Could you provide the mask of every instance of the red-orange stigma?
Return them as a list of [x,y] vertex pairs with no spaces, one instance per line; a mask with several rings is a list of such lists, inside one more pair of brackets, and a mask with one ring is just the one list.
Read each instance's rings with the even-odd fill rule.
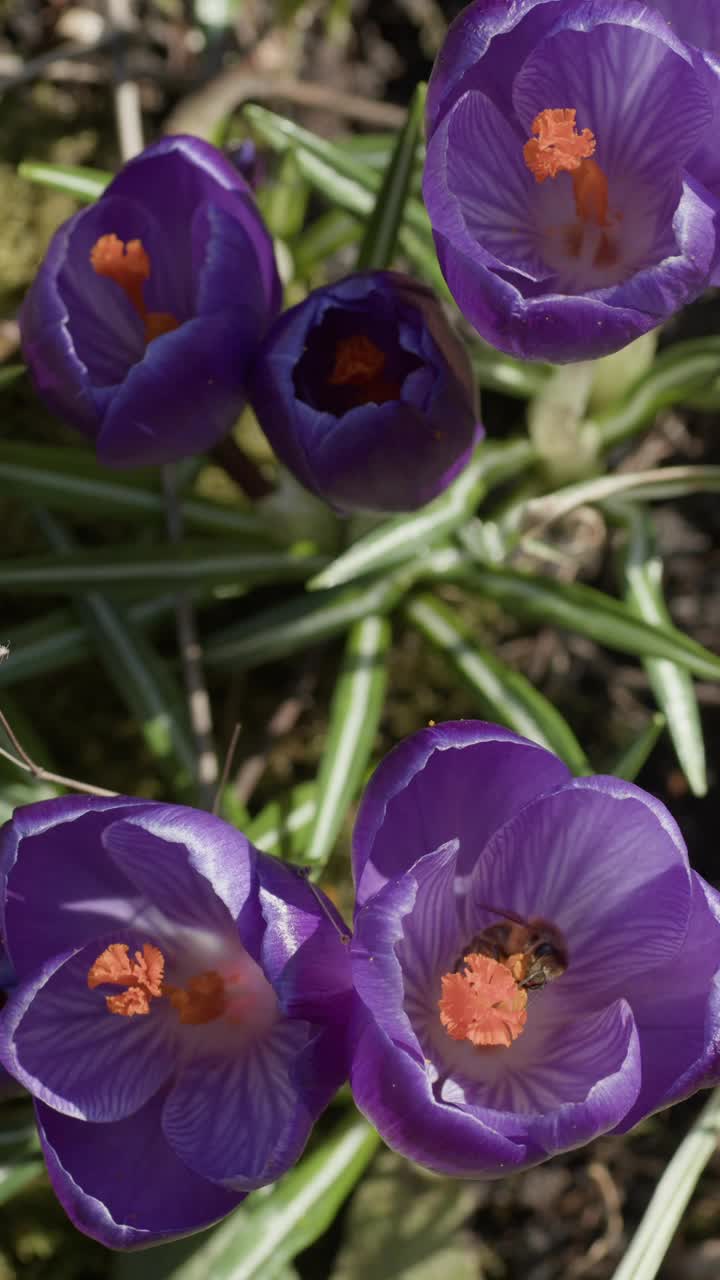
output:
[[338,341],[335,350],[335,361],[328,380],[329,385],[357,388],[357,404],[372,402],[380,404],[400,398],[400,386],[385,378],[386,354],[369,338],[361,333]]
[[125,243],[112,233],[99,238],[91,250],[90,257],[91,265],[96,274],[112,280],[122,288],[132,305],[145,324],[145,339],[148,344],[156,338],[179,327],[179,322],[171,313],[149,312],[146,307],[143,293],[144,283],[150,278],[151,270],[150,258],[140,240],[136,239]]
[[464,956],[462,972],[445,974],[442,978],[442,993],[439,1005],[441,1023],[451,1038],[458,1041],[467,1040],[475,1046],[509,1046],[523,1031],[527,1018],[527,991],[518,987],[509,963],[505,964],[483,955],[472,953]]
[[545,109],[537,115],[530,129],[533,135],[524,146],[523,153],[526,165],[539,184],[548,178],[555,179],[560,173],[567,172],[573,174],[573,189],[577,215],[582,222],[594,222],[600,226],[608,226],[608,185],[606,176],[597,161],[591,159],[596,148],[596,138],[588,127],[579,134],[576,128],[576,110],[572,108]]
[[148,942],[130,959],[128,945],[114,942],[99,955],[89,970],[87,979],[88,987],[92,989],[104,984],[122,986],[128,989],[119,995],[105,997],[109,1012],[122,1016],[147,1015],[150,1011],[152,1000],[166,997],[177,1012],[182,1023],[198,1025],[214,1020],[226,1011],[225,985],[221,976],[213,971],[205,972],[190,979],[184,988],[163,983],[165,960],[161,950]]

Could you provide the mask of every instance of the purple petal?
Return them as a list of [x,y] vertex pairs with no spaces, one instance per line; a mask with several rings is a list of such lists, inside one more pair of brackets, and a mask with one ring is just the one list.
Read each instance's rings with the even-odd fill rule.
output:
[[465,1109],[526,1149],[529,1164],[586,1143],[613,1128],[632,1107],[641,1086],[641,1061],[638,1035],[629,1005],[622,998],[605,1008],[569,1019],[561,1012],[554,1023],[539,1017],[533,1029],[534,1010],[530,1001],[527,1028],[509,1050],[501,1049],[495,1056],[474,1055],[475,1079],[451,1074],[441,1089],[441,1097]]
[[61,1115],[40,1103],[36,1104],[38,1127],[52,1186],[74,1225],[110,1249],[142,1248],[205,1228],[229,1213],[245,1198],[242,1194],[229,1192],[201,1178],[182,1163],[168,1145],[159,1126],[165,1095],[157,1093],[144,1107],[129,1118],[110,1124],[92,1124]]
[[[442,492],[470,457],[475,437],[473,424],[468,421],[464,448],[458,457],[459,432],[436,429],[431,419],[411,406],[396,402],[389,402],[381,406],[372,404],[355,409],[332,422],[329,429],[313,443],[311,460],[317,491],[329,497],[340,510],[362,510],[386,513],[409,511],[423,505]],[[463,404],[457,396],[456,421],[462,421]],[[447,404],[448,420],[452,422],[452,406]],[[412,469],[406,465],[409,456],[413,458]]]
[[293,1063],[305,1049],[311,1034],[307,1022],[280,1020],[262,1039],[249,1041],[240,1033],[234,1049],[229,1043],[224,1054],[204,1054],[199,1049],[183,1069],[169,1095],[163,1111],[162,1126],[167,1141],[183,1162],[197,1173],[234,1190],[247,1191],[275,1180],[298,1159],[315,1117],[308,1112],[293,1079]]
[[291,1017],[334,1022],[341,1029],[346,1019],[349,996],[352,989],[349,953],[349,931],[329,899],[293,869],[266,855],[258,853],[261,911],[266,924],[261,959],[263,970],[274,989],[283,1012]]
[[282,288],[275,263],[272,241],[251,197],[238,196],[225,201],[225,208],[210,203],[199,207],[194,216],[192,230],[192,248],[197,277],[196,310],[202,314],[227,311],[228,304],[243,302],[255,313],[256,323],[252,336],[252,351],[256,350],[269,324],[281,307]]
[[165,248],[163,229],[142,205],[105,195],[81,213],[75,222],[68,240],[65,260],[58,278],[58,289],[68,312],[68,326],[77,354],[87,368],[94,387],[114,386],[122,382],[131,366],[143,358],[146,346],[143,320],[118,283],[96,273],[91,264],[91,252],[98,239],[107,234],[114,234],[125,243],[139,238],[150,259],[150,278],[144,290],[145,299],[150,308],[174,313],[179,320],[186,318],[187,312],[181,310]]
[[534,214],[537,186],[524,161],[523,144],[525,140],[515,124],[511,125],[490,100],[482,93],[467,93],[458,102],[448,119],[445,161],[448,190],[456,199],[467,234],[478,244],[478,259],[490,267],[500,268],[504,264],[535,281],[543,281],[554,274],[538,251],[538,234]]
[[715,0],[693,0],[692,5],[683,0],[651,0],[652,5],[670,23],[673,33],[682,40],[695,45],[699,48],[720,53],[720,11]]
[[478,0],[465,8],[451,25],[446,39],[435,62],[428,90],[428,138],[442,119],[443,111],[468,88],[478,88],[488,95],[505,114],[510,110],[513,77],[527,56],[568,5],[566,0],[518,0],[510,7],[505,0]]
[[228,918],[237,919],[252,892],[255,854],[246,838],[236,829],[213,815],[184,806],[157,804],[145,808],[144,812],[113,823],[103,834],[103,843],[112,861],[148,901],[159,907],[167,917],[182,923],[227,929]]
[[[443,225],[435,221],[435,244],[443,274],[460,310],[487,342],[518,358],[566,363],[609,354],[656,326],[669,312],[656,316],[622,304],[619,298],[612,307],[600,298],[552,294],[527,301],[516,287],[481,263],[476,242],[466,233],[457,210],[453,221]],[[425,202],[431,212],[433,173],[426,168]],[[428,165],[432,157],[437,133],[428,150]],[[714,232],[711,227],[710,251],[714,253]]]
[[359,907],[384,883],[407,870],[417,859],[456,838],[461,842],[460,872],[465,874],[496,829],[533,798],[566,782],[570,774],[565,765],[549,752],[501,727],[478,721],[456,721],[420,731],[394,749],[376,770],[365,793],[354,832],[353,861]]
[[466,898],[468,939],[499,917],[483,907],[507,908],[525,919],[539,917],[553,923],[564,934],[569,954],[568,970],[557,983],[565,995],[583,1000],[586,1007],[603,1005],[625,992],[632,976],[671,961],[683,944],[690,909],[691,883],[686,851],[680,832],[664,806],[637,787],[609,777],[575,779],[552,795],[541,796],[499,830],[479,857]]
[[649,1113],[679,1100],[701,1087],[720,1081],[720,896],[693,872],[693,905],[685,941],[681,950],[671,962],[628,982],[627,997],[632,1006],[640,1038],[642,1058],[642,1089],[636,1104],[618,1127],[618,1131],[625,1132]]
[[112,927],[116,921],[129,920],[134,910],[134,889],[128,878],[104,855],[101,840],[105,827],[132,808],[147,803],[129,797],[98,798],[71,796],[18,808],[0,836],[0,874],[3,884],[3,916],[1,928],[16,973],[21,980],[54,955],[76,948]]
[[409,871],[383,886],[358,913],[352,947],[353,980],[358,993],[381,1030],[408,1053],[423,1061],[424,1055],[418,1041],[414,1014],[431,999],[436,1019],[441,975],[452,969],[464,942],[454,889],[457,866],[458,844],[455,840],[420,859]]
[[[149,146],[122,169],[101,198],[123,197],[145,208],[163,229],[165,258],[174,277],[174,291],[182,320],[194,313],[197,282],[197,259],[192,251],[194,218],[200,209],[210,203],[222,205],[230,209],[237,208],[241,216],[245,205],[251,201],[250,188],[237,171],[217,149],[200,139],[179,135],[165,138]],[[175,310],[167,305],[158,305],[157,310]]]
[[[612,182],[615,177],[631,173],[638,182],[663,183],[663,175],[674,172],[690,156],[713,119],[709,99],[687,52],[673,50],[653,33],[617,23],[601,22],[590,30],[564,29],[545,38],[529,55],[513,85],[513,102],[527,139],[536,114],[557,103],[576,108],[578,129],[589,127],[597,139],[595,158]],[[568,26],[573,22],[569,11]]]
[[437,1100],[433,1091],[433,1072],[393,1043],[365,1012],[358,1020],[352,1057],[351,1084],[356,1103],[392,1149],[437,1171],[458,1177],[479,1178],[505,1175],[523,1166],[527,1159],[527,1151],[469,1112]]
[[687,175],[682,184],[681,197],[672,219],[672,232],[675,244],[672,254],[657,265],[638,272],[627,280],[601,291],[604,301],[614,307],[631,307],[664,318],[700,293],[717,267],[720,254],[718,230],[720,218],[720,201],[691,177]]
[[239,305],[232,310],[190,320],[177,329],[152,341],[142,360],[133,367],[110,403],[98,439],[98,455],[101,462],[115,466],[160,464],[209,449],[230,429],[240,412],[244,399],[245,366],[253,348],[249,340],[256,319],[253,309]]
[[111,941],[128,942],[131,956],[147,939],[123,931],[122,937],[106,937],[46,962],[36,973],[14,989],[0,1019],[0,1050],[4,1066],[37,1098],[65,1114],[87,1121],[112,1122],[137,1112],[169,1077],[174,1068],[177,1053],[171,1012],[155,1001],[148,1015],[128,1017],[112,1014],[106,1007],[105,994],[117,994],[117,988],[89,989],[87,980],[90,967]]
[[199,138],[188,135],[170,135],[154,143],[123,167],[107,189],[103,197],[120,196],[136,201],[147,208],[162,225],[172,228],[179,241],[170,238],[168,242],[172,257],[177,257],[175,251],[185,244],[184,240],[196,209],[209,200],[222,200],[228,193],[246,196],[251,194],[250,188],[238,171],[217,148]]
[[37,390],[53,412],[66,419],[91,438],[95,436],[100,420],[100,411],[91,386],[87,368],[77,354],[68,327],[68,310],[59,290],[58,279],[66,261],[68,243],[73,230],[86,211],[82,211],[58,229],[20,310],[19,319],[23,352]]

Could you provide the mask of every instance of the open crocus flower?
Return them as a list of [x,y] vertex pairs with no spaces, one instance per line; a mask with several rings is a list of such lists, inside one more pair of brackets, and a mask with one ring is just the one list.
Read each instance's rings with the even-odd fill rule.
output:
[[247,365],[279,307],[281,292],[270,239],[243,177],[215,148],[197,138],[177,136],[158,141],[125,166],[96,203],[75,215],[57,231],[22,308],[20,321],[24,353],[39,393],[52,410],[96,441],[99,460],[116,465],[162,463],[212,447],[230,428],[242,409]]
[[352,953],[353,981],[362,1003],[355,1031],[351,1078],[356,1101],[392,1148],[432,1169],[462,1177],[499,1177],[585,1143],[606,1131],[624,1131],[654,1111],[720,1078],[720,896],[689,868],[682,837],[662,804],[632,784],[608,777],[572,778],[556,756],[500,727],[468,720],[424,730],[397,747],[376,771],[363,800],[353,843],[358,906]]
[[474,441],[479,438],[470,365],[464,349],[448,325],[438,301],[428,288],[397,272],[383,271],[355,274],[316,291],[279,318],[268,335],[253,370],[249,391],[253,408],[278,457],[306,487],[343,511],[395,512],[418,508],[442,491],[467,462]]
[[[443,272],[459,307],[485,339],[515,356],[561,362],[607,355],[659,324],[708,286],[720,257],[717,222],[720,167],[716,144],[720,102],[720,67],[680,39],[660,12],[631,0],[605,0],[591,5],[579,0],[477,0],[453,24],[433,70],[428,101],[428,147],[424,192]],[[664,0],[657,8],[681,8]]]
[[34,1095],[43,1150],[54,1189],[76,1226],[109,1247],[129,1249],[192,1232],[228,1214],[250,1190],[275,1180],[297,1160],[318,1115],[347,1074],[345,1026],[349,999],[349,965],[342,924],[328,901],[294,870],[256,851],[239,832],[215,817],[187,808],[121,798],[106,800],[71,797],[20,808],[4,830],[0,866],[4,937],[18,982],[0,1017],[0,1057],[7,1070]]

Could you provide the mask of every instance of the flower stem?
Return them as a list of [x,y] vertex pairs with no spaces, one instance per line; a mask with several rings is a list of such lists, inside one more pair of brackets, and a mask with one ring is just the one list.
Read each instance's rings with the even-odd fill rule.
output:
[[244,492],[250,499],[260,499],[268,496],[274,492],[274,487],[265,477],[257,465],[237,444],[231,436],[227,436],[211,449],[211,456],[228,475]]

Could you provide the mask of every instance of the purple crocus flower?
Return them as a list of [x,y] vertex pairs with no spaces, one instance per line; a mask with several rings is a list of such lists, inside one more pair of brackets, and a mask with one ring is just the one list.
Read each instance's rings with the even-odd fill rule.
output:
[[126,165],[95,204],[82,210],[58,229],[22,308],[20,320],[24,354],[40,394],[50,408],[96,442],[99,460],[112,465],[159,464],[210,448],[230,429],[243,406],[247,365],[280,305],[281,291],[270,237],[254,204],[250,189],[233,165],[214,148],[196,137],[165,137]]
[[627,1130],[645,1116],[720,1078],[720,896],[690,869],[681,835],[665,807],[636,786],[610,777],[572,778],[558,757],[494,724],[466,721],[425,729],[396,748],[377,770],[363,799],[353,843],[358,906],[352,952],[353,980],[363,1005],[355,1029],[351,1082],[357,1102],[392,1148],[430,1168],[459,1177],[499,1177],[585,1143],[601,1133]]
[[[720,64],[685,43],[658,10],[631,0],[476,0],[453,23],[432,74],[428,100],[428,146],[424,193],[442,269],[458,305],[483,338],[515,356],[561,362],[603,356],[663,322],[711,283],[720,257],[717,222],[720,190],[717,132],[720,115]],[[657,9],[679,11],[682,5],[662,0]],[[710,10],[707,3],[684,6],[683,11]]]
[[316,291],[277,320],[261,349],[248,389],[258,420],[278,456],[302,484],[342,511],[396,512],[417,508],[442,491],[466,463],[475,440],[479,438],[471,370],[466,352],[449,327],[438,301],[428,288],[397,272],[381,271],[353,275]]
[[18,981],[0,1017],[0,1059],[9,1072],[34,1095],[41,1140],[53,1188],[76,1226],[109,1247],[136,1248],[197,1230],[226,1215],[253,1189],[277,1179],[298,1159],[316,1118],[347,1074],[346,1020],[349,1008],[349,964],[342,923],[329,902],[296,871],[257,851],[242,834],[216,817],[187,808],[128,799],[70,797],[25,806],[4,829],[0,851],[3,935]]

